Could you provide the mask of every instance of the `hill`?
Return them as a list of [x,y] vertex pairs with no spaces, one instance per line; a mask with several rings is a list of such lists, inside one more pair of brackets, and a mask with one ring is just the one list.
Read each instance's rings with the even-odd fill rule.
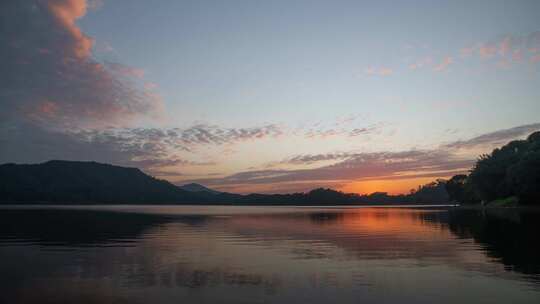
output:
[[200,184],[194,183],[191,183],[180,186],[179,187],[179,188],[186,191],[195,192],[205,192],[213,194],[220,194],[221,192],[208,188]]
[[154,178],[135,168],[128,168],[93,162],[67,161],[54,160],[39,164],[10,164],[0,165],[0,200],[8,202],[93,203],[164,203],[197,202],[204,200],[204,196],[180,188],[166,181]]
[[246,205],[363,205],[417,203],[444,203],[448,201],[446,191],[442,180],[422,186],[416,192],[406,195],[389,195],[383,192],[378,192],[368,195],[361,195],[320,188],[304,193],[282,194],[256,194],[242,195],[216,191],[197,184],[177,186],[167,181],[154,178],[135,168],[129,168],[94,162],[70,161],[54,160],[39,164],[8,164],[0,165],[0,203],[12,204],[21,203],[84,204],[223,204]]

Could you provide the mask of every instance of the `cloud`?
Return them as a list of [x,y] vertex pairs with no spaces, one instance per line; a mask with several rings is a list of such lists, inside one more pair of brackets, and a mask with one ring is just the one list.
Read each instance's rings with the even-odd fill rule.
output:
[[443,58],[442,62],[435,66],[434,69],[435,71],[440,72],[447,70],[447,69],[453,62],[454,61],[452,57],[448,56],[444,58]]
[[383,67],[379,69],[379,75],[384,76],[392,75],[393,74],[393,70],[390,68]]
[[536,131],[540,130],[540,123],[536,123],[500,130],[485,134],[466,140],[461,140],[450,143],[445,145],[447,148],[464,149],[480,148],[489,149],[493,149],[494,147],[501,146],[512,140],[525,138],[528,135]]
[[105,64],[108,69],[112,72],[118,74],[118,75],[126,77],[143,78],[145,73],[143,69],[127,66],[119,63],[107,62]]
[[[38,7],[38,9],[43,9],[47,11],[54,20],[53,26],[55,26],[63,32],[64,38],[68,40],[64,46],[68,47],[67,51],[79,58],[85,58],[89,56],[93,42],[92,39],[87,36],[79,29],[75,23],[75,21],[85,15],[87,8],[86,1],[78,0],[60,0],[56,1],[49,1],[42,7]],[[37,1],[36,4],[45,3],[42,1]],[[37,18],[35,14],[33,18]]]
[[429,57],[425,57],[409,65],[409,68],[412,70],[420,69],[424,67],[426,67],[432,65],[433,61],[432,57],[428,56]]
[[[111,127],[89,128],[74,127],[70,128],[45,128],[41,123],[34,120],[4,121],[0,123],[4,132],[0,132],[0,143],[10,149],[3,149],[0,154],[0,162],[40,162],[52,159],[92,160],[122,165],[136,166],[148,171],[157,172],[165,167],[204,166],[212,164],[211,160],[200,159],[198,152],[205,147],[222,146],[227,150],[239,143],[280,137],[286,135],[310,137],[342,136],[353,137],[374,134],[380,130],[381,124],[377,124],[356,128],[349,126],[357,117],[353,115],[338,119],[329,129],[315,124],[313,128],[293,130],[280,125],[272,124],[240,128],[230,128],[207,124],[198,124],[185,128],[125,128]],[[57,113],[59,104],[45,102],[38,105],[41,113],[53,116]],[[28,153],[20,153],[17,147],[23,147]]]
[[216,164],[211,161],[200,161],[183,158],[177,155],[174,150],[174,145],[163,139],[163,135],[158,132],[149,131],[145,136],[134,138],[127,137],[117,130],[102,130],[69,132],[49,130],[30,124],[5,126],[0,129],[0,163],[10,162],[19,163],[38,163],[54,159],[71,160],[95,161],[139,168],[150,174],[157,175],[164,173],[164,168],[175,167],[173,174],[172,170],[166,175],[183,175],[177,169],[192,166],[211,166]]
[[[323,126],[319,124],[312,128],[308,128],[302,131],[303,135],[307,138],[327,138],[337,136],[357,137],[358,136],[375,134],[380,132],[384,124],[380,123],[376,123],[365,127],[355,128],[347,128],[343,127],[339,128],[332,127],[328,128]],[[339,122],[334,125],[336,126],[340,126],[344,124],[343,122]]]
[[512,54],[512,61],[517,62],[521,62],[523,59],[523,51],[520,49],[516,49],[518,50],[514,50]]
[[185,129],[131,128],[53,130],[42,128],[39,124],[28,122],[29,123],[2,124],[0,135],[0,163],[7,162],[30,163],[41,162],[52,159],[81,160],[91,160],[121,165],[135,166],[154,173],[159,168],[175,166],[207,166],[215,164],[211,161],[196,161],[177,156],[178,152],[194,152],[202,145],[228,145],[247,141],[279,136],[283,133],[278,125],[266,125],[258,127],[242,128],[226,128],[200,124]]
[[522,138],[535,131],[540,129],[540,123],[536,123],[492,132],[464,141],[457,141],[429,150],[415,150],[392,152],[360,153],[345,152],[320,154],[299,155],[283,160],[280,164],[301,165],[307,165],[327,161],[337,161],[336,163],[308,169],[279,169],[257,170],[241,172],[221,178],[213,178],[194,180],[198,182],[220,189],[235,189],[243,191],[260,185],[271,184],[273,192],[279,192],[283,189],[298,189],[309,190],[315,186],[337,184],[344,184],[357,181],[377,180],[381,179],[392,180],[432,177],[432,178],[445,177],[467,172],[475,162],[477,154],[465,154],[459,153],[466,149],[476,149],[481,148],[486,152],[490,152],[494,147],[502,145],[512,140]]
[[235,144],[240,142],[280,136],[283,132],[277,125],[266,125],[258,127],[242,128],[224,128],[210,125],[200,124],[185,129],[175,128],[168,129],[148,128],[132,128],[101,130],[86,130],[74,132],[73,137],[82,138],[85,142],[106,145],[114,150],[123,150],[130,162],[145,166],[156,164],[165,165],[209,165],[209,162],[198,162],[179,160],[174,155],[178,151],[193,152],[201,145],[224,145]]
[[[522,35],[510,34],[498,37],[487,42],[482,42],[470,47],[462,48],[461,53],[462,57],[467,57],[476,53],[481,58],[485,60],[498,58],[500,63],[500,59],[510,59],[515,62],[522,62],[525,56],[528,55],[523,51],[530,50],[537,50],[540,46],[540,30]],[[535,55],[531,55],[532,58]]]
[[219,145],[224,144],[228,144],[241,141],[264,138],[267,137],[276,137],[282,135],[283,133],[282,129],[277,125],[271,124],[259,127],[243,128],[221,128],[216,126],[200,124],[183,130],[177,130],[179,129],[171,130],[174,132],[179,131],[177,134],[179,139],[186,144],[215,144]]
[[374,67],[369,67],[365,69],[365,73],[368,75],[373,76],[389,76],[393,74],[394,73],[393,69],[392,69],[388,67],[378,67],[380,68]]
[[132,158],[146,154],[145,149],[141,146],[131,146],[118,142],[113,139],[109,139],[98,141],[89,141],[75,133],[68,133],[61,131],[48,130],[31,123],[20,124],[20,123],[15,125],[8,125],[4,124],[0,130],[0,145],[3,147],[0,150],[0,162],[31,163],[41,162],[53,159],[78,160],[93,160],[103,162],[118,164],[126,164]]
[[[525,63],[536,63],[540,62],[540,57],[538,53],[540,49],[540,30],[525,34],[510,34],[499,36],[489,41],[476,42],[469,46],[465,46],[459,49],[457,53],[441,58],[439,62],[435,64],[432,56],[426,56],[408,62],[408,66],[409,70],[417,70],[431,66],[434,72],[442,72],[446,70],[453,64],[460,60],[463,60],[480,58],[486,62],[490,62],[494,61],[496,66],[502,68],[509,68],[512,64]],[[388,76],[394,74],[394,70],[387,67],[368,66],[364,71],[368,76]]]
[[87,10],[87,3],[82,0],[28,1],[7,0],[1,1],[0,10],[2,21],[2,35],[0,39],[0,65],[5,73],[0,73],[0,120],[32,121],[48,128],[100,127],[126,124],[136,117],[159,113],[162,107],[162,101],[157,93],[138,86],[118,75],[133,77],[143,76],[140,70],[113,63],[103,64],[92,58],[91,50],[94,41],[77,26],[76,21],[85,15]]
[[278,184],[283,184],[286,188],[288,184],[302,182],[305,186],[304,190],[309,190],[314,184],[345,183],[362,180],[385,179],[406,179],[422,177],[431,177],[450,176],[458,173],[462,173],[469,169],[475,160],[469,159],[460,159],[447,151],[437,150],[413,150],[398,152],[360,153],[348,155],[344,154],[305,155],[291,158],[289,162],[303,162],[308,163],[316,161],[345,158],[338,163],[311,169],[285,170],[262,170],[241,172],[222,178],[201,179],[194,181],[219,188],[224,187],[249,188],[248,185],[275,184],[275,189],[278,189]]
[[497,54],[497,50],[498,50],[496,46],[491,45],[487,44],[489,45],[481,45],[478,49],[478,54],[483,58],[489,58],[494,56]]
[[353,137],[364,135],[372,134],[379,131],[380,130],[380,126],[376,125],[372,125],[364,128],[355,128],[348,132],[348,136]]
[[468,57],[472,55],[473,55],[474,51],[475,51],[475,47],[465,47],[461,49],[460,52],[461,57]]
[[[463,60],[480,58],[486,63],[493,63],[496,67],[503,68],[508,68],[515,64],[522,64],[527,62],[534,63],[540,60],[535,60],[535,55],[540,48],[540,30],[525,34],[511,34],[501,35],[488,41],[482,41],[474,43],[468,46],[462,47],[455,56],[450,56],[443,58],[442,62],[435,66],[434,70],[439,72],[446,70],[449,65],[455,63],[457,58]],[[421,61],[409,65],[410,69],[414,70],[422,67]]]
[[338,153],[328,153],[324,154],[304,155],[297,155],[287,159],[280,162],[282,164],[300,164],[304,165],[306,164],[310,164],[322,161],[329,161],[347,159],[352,157],[352,154],[343,152]]
[[[489,58],[493,57],[497,55],[503,57],[507,56],[509,54],[514,50],[518,48],[528,41],[530,40],[521,36],[511,35],[506,35],[504,36],[493,40],[489,42],[482,43],[477,47],[480,57],[485,58]],[[531,34],[534,36],[534,33]]]

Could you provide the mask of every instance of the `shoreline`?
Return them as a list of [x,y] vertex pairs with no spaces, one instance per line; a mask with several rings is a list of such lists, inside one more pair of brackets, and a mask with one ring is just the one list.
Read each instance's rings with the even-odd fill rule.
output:
[[453,208],[451,209],[466,210],[536,210],[540,211],[540,206],[523,205],[507,206],[495,206],[485,205],[483,206],[479,204],[469,205],[464,204],[466,205],[458,205],[450,208]]

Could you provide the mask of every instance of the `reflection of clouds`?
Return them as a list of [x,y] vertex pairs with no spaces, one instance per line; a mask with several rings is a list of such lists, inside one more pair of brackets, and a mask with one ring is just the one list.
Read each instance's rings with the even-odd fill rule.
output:
[[[180,207],[174,212],[175,207],[170,206],[162,210],[163,214],[139,214],[89,212],[85,223],[87,236],[80,243],[66,242],[66,235],[61,233],[67,224],[81,231],[73,222],[80,218],[72,213],[73,221],[62,222],[49,215],[39,222],[39,217],[32,217],[37,223],[23,230],[6,244],[9,234],[5,227],[21,221],[21,217],[2,214],[3,232],[0,236],[0,261],[18,261],[18,264],[0,262],[1,285],[8,290],[4,296],[36,290],[38,295],[44,281],[55,286],[68,279],[72,283],[64,285],[67,294],[76,295],[82,287],[95,286],[97,299],[101,290],[107,290],[108,294],[121,294],[136,298],[143,292],[143,299],[154,298],[157,303],[181,299],[196,302],[247,299],[260,299],[261,295],[274,297],[275,302],[290,300],[286,295],[304,296],[317,302],[320,291],[338,291],[343,303],[371,289],[373,297],[383,296],[391,286],[406,286],[417,289],[419,282],[426,288],[439,288],[436,292],[443,293],[452,289],[452,283],[464,275],[475,282],[507,286],[518,279],[515,273],[506,271],[503,265],[486,256],[484,251],[494,249],[478,243],[461,233],[479,233],[469,227],[482,218],[464,220],[443,210],[428,210],[368,208],[264,208],[266,214],[255,208],[238,208]],[[139,229],[132,228],[119,233],[114,227],[139,225]],[[145,212],[145,207],[127,208],[135,212]],[[46,222],[51,226],[46,229],[47,238],[43,237],[43,227]],[[401,279],[414,274],[416,281]],[[509,294],[521,292],[515,285]],[[194,214],[185,217],[178,210]],[[69,216],[70,212],[63,209],[63,216]],[[445,289],[440,290],[442,281]]]
[[525,274],[527,279],[540,284],[540,262],[537,260],[540,255],[540,246],[538,234],[530,232],[540,230],[540,223],[538,219],[539,214],[537,210],[496,210],[476,211],[471,211],[461,214],[459,218],[455,217],[449,217],[448,221],[448,225],[452,232],[461,238],[473,238],[474,241],[482,245],[482,250],[491,260],[504,265],[505,270],[510,270]]
[[9,293],[0,293],[0,302],[4,303],[17,304],[69,304],[73,303],[84,304],[100,304],[104,303],[127,304],[136,304],[144,302],[132,299],[124,295],[120,295],[112,293],[110,288],[98,282],[79,280],[75,281],[70,279],[62,279],[53,284],[42,284],[42,282],[37,282],[26,287],[32,292],[20,292],[15,294]]
[[[443,251],[445,256],[456,250],[450,244],[443,242],[432,242],[438,239],[452,239],[451,233],[440,225],[429,222],[423,222],[420,216],[424,211],[400,210],[388,210],[373,208],[362,208],[362,210],[343,213],[337,212],[319,213],[309,216],[303,214],[275,216],[267,216],[263,215],[253,216],[235,217],[231,219],[228,225],[233,232],[248,238],[260,240],[284,240],[291,243],[290,253],[308,257],[321,256],[330,256],[336,253],[328,248],[343,249],[354,256],[348,258],[373,259],[386,259],[407,258],[424,259],[440,257]],[[259,243],[265,245],[264,241]]]

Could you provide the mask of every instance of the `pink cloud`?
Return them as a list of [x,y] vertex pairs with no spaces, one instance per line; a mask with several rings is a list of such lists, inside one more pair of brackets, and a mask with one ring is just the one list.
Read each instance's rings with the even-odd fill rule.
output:
[[499,53],[502,55],[500,56],[505,56],[512,48],[512,42],[511,37],[507,36],[508,37],[503,38],[499,45]]
[[57,129],[94,128],[129,125],[135,118],[149,117],[162,111],[163,104],[158,94],[143,87],[143,83],[130,81],[125,77],[140,78],[144,76],[143,70],[115,63],[100,63],[92,55],[93,40],[81,31],[76,22],[87,13],[87,2],[83,0],[52,0],[50,1],[15,1],[7,6],[3,23],[6,28],[6,44],[0,44],[0,66],[11,73],[9,77],[14,80],[4,84],[6,90],[11,92],[3,101],[3,108],[0,112],[0,121],[6,119],[36,123],[43,127]]
[[[507,35],[501,38],[496,39],[489,42],[482,43],[476,48],[478,56],[483,59],[489,59],[496,58],[496,65],[500,67],[503,66],[507,67],[512,62],[519,63],[528,60],[531,62],[535,62],[534,56],[540,49],[540,31],[536,31],[525,35]],[[460,51],[463,58],[470,55],[475,48],[464,48]]]
[[508,59],[505,58],[501,59],[501,60],[497,62],[496,67],[506,69],[506,68],[510,68],[511,67],[511,63]]
[[389,68],[384,67],[379,69],[379,75],[384,76],[392,75],[393,74],[393,70]]
[[69,38],[73,40],[72,49],[71,50],[76,57],[81,58],[88,57],[90,53],[93,44],[93,40],[89,37],[85,35],[75,23],[76,20],[84,16],[87,10],[87,4],[85,0],[60,0],[56,1],[48,1],[47,6],[52,15],[65,29],[70,36]]
[[58,105],[55,103],[51,101],[45,101],[38,105],[38,106],[37,110],[43,114],[46,115],[54,115],[58,110]]
[[523,59],[523,51],[522,53],[521,49],[516,49],[518,50],[514,50],[512,54],[512,60],[516,62],[521,62]]
[[444,58],[443,58],[442,62],[436,66],[435,66],[434,70],[438,72],[441,72],[446,70],[453,62],[454,61],[452,57],[448,56]]
[[144,84],[144,88],[147,90],[154,90],[158,88],[158,85],[155,83],[151,82],[147,82]]
[[520,38],[512,36],[505,36],[505,37],[494,42],[492,42],[481,44],[478,50],[480,57],[485,59],[490,58],[496,55],[499,55],[503,57],[510,53],[514,48],[517,42],[519,44]]
[[125,77],[142,78],[143,78],[145,73],[143,69],[137,68],[132,67],[117,63],[112,63],[108,62],[109,63],[106,63],[107,67],[113,72]]
[[480,56],[481,57],[487,59],[485,58],[489,58],[495,55],[496,55],[497,51],[498,50],[496,46],[490,45],[483,45],[478,48],[478,52]]
[[465,47],[460,50],[461,57],[468,57],[472,55],[475,49],[474,47]]
[[369,75],[372,75],[376,74],[376,69],[372,67],[369,67],[365,69],[365,73]]
[[365,69],[365,73],[369,75],[385,76],[389,76],[393,74],[394,73],[393,69],[392,69],[388,67],[382,67],[378,68],[374,67],[369,67]]
[[427,56],[429,57],[425,57],[409,65],[409,68],[413,70],[419,69],[427,66],[431,65],[433,61],[431,57]]

